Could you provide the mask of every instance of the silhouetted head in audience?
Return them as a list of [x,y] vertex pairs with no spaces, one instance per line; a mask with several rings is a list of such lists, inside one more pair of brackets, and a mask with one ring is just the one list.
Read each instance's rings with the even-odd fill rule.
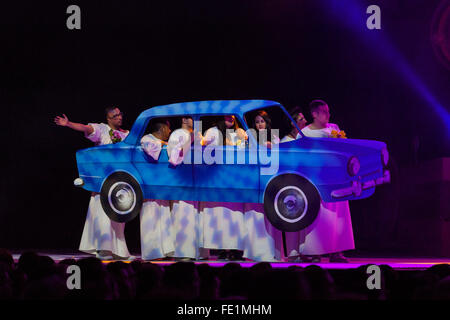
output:
[[175,298],[188,299],[196,299],[199,294],[199,278],[197,270],[195,264],[192,262],[178,262],[166,267],[165,266],[164,279],[163,281],[165,286],[168,291],[168,294]]
[[151,263],[144,263],[136,270],[138,282],[137,285],[137,299],[146,299],[159,298],[160,296],[163,278],[164,272],[162,268],[158,265]]
[[0,263],[4,263],[5,265],[9,266],[11,270],[13,269],[14,265],[14,261],[13,257],[9,251],[5,249],[1,248],[0,249]]
[[134,270],[131,266],[121,261],[117,261],[108,264],[106,268],[115,281],[117,285],[119,295],[119,299],[124,299],[129,300],[135,298],[136,288],[136,279]]
[[309,265],[303,271],[309,286],[310,290],[310,295],[311,299],[331,299],[335,298],[335,294],[336,290],[334,280],[326,270],[318,266],[314,265]]
[[219,298],[219,291],[220,281],[213,268],[207,264],[202,264],[197,266],[197,270],[199,275],[200,282],[199,291],[199,299],[204,300],[215,300]]
[[80,268],[81,275],[81,290],[70,290],[71,298],[78,299],[95,299],[106,300],[117,299],[119,296],[117,288],[117,285],[111,276],[107,271],[101,260],[93,257],[80,259],[77,264]]
[[249,270],[244,268],[238,263],[232,262],[226,264],[220,271],[219,275],[220,279],[220,296],[223,298],[237,299],[241,299],[247,297],[248,293],[249,274]]

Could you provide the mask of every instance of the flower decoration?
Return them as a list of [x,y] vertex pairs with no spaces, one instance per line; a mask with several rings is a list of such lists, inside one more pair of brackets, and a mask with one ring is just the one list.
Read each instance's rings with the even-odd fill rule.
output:
[[110,129],[109,133],[112,143],[114,144],[122,141],[122,139],[119,133],[118,132],[111,129]]
[[341,131],[333,130],[331,132],[331,137],[334,138],[342,138],[346,139],[347,137],[345,131]]

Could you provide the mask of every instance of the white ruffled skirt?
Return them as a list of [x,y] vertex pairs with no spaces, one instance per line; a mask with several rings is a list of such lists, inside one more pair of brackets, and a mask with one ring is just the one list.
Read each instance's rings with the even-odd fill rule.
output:
[[100,201],[100,195],[99,194],[91,196],[86,219],[80,243],[79,250],[88,253],[94,253],[97,251],[108,251],[120,257],[128,257],[130,256],[124,235],[125,223],[119,223],[111,220],[103,210]]
[[246,232],[245,243],[245,247],[243,257],[256,261],[264,261],[273,262],[280,261],[283,255],[282,232],[272,226],[268,219],[266,217],[264,211],[264,205],[257,203],[246,203],[244,206],[244,216]]
[[304,255],[321,255],[355,249],[350,210],[348,201],[342,201],[330,203],[322,202],[320,210],[316,219],[310,226],[299,232],[286,232],[286,244],[288,255],[294,256],[297,252]]
[[200,202],[200,213],[201,217],[199,226],[201,230],[200,235],[203,235],[202,247],[210,249],[227,249],[244,250],[245,246],[245,239],[246,231],[244,217],[244,203],[216,202]]
[[172,256],[175,254],[174,241],[174,237],[170,206],[170,201],[166,200],[146,200],[143,204],[141,211],[140,220],[141,246],[141,256],[143,260],[150,260]]

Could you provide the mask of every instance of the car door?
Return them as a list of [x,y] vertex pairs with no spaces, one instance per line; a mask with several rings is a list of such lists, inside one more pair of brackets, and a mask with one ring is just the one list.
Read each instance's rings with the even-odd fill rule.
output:
[[230,202],[258,202],[259,190],[259,166],[256,158],[251,160],[248,147],[243,148],[234,146],[218,146],[212,147],[195,145],[194,150],[195,154],[193,167],[194,173],[194,183],[197,194],[196,198],[201,201]]
[[[192,161],[185,161],[176,166],[170,165],[166,145],[163,146],[158,159],[156,160],[146,154],[141,145],[140,146],[140,139],[134,150],[133,161],[136,168],[142,177],[143,183],[142,187],[145,199],[180,200],[194,200],[193,170]],[[190,157],[193,156],[191,151],[191,155],[186,155]],[[157,119],[152,119],[152,121],[157,121]]]

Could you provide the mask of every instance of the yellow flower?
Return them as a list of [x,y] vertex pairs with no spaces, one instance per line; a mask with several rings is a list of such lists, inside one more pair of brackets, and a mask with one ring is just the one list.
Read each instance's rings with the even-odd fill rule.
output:
[[341,131],[333,130],[331,132],[331,137],[336,138],[345,138],[345,139],[347,138],[346,135],[345,131]]

